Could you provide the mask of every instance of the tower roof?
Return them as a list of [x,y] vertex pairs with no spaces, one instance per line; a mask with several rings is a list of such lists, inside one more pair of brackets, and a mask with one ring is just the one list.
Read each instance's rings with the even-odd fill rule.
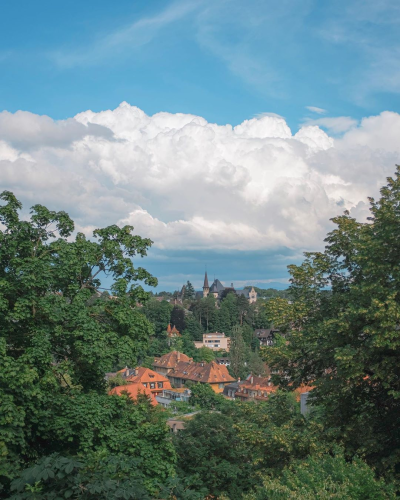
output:
[[208,278],[207,274],[207,270],[205,273],[205,276],[203,288],[209,288]]

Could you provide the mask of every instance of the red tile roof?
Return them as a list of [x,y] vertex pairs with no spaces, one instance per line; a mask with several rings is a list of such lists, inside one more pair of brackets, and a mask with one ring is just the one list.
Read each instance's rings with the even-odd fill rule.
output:
[[131,399],[136,400],[140,393],[149,397],[153,406],[158,405],[157,401],[153,398],[150,390],[139,383],[130,383],[122,386],[118,386],[109,391],[109,395],[122,395],[123,393],[127,393]]
[[214,361],[207,363],[200,363],[179,361],[176,366],[174,372],[170,374],[172,377],[199,382],[212,384],[215,383],[226,383],[233,382],[236,380],[231,377],[225,365],[220,365]]
[[127,378],[127,382],[138,383],[147,383],[147,384],[155,382],[163,382],[163,388],[167,389],[171,388],[170,384],[169,379],[152,370],[148,368],[142,367],[137,368],[137,374]]
[[189,362],[193,360],[186,355],[177,351],[173,351],[164,355],[159,358],[155,358],[153,365],[155,367],[174,368],[179,361]]

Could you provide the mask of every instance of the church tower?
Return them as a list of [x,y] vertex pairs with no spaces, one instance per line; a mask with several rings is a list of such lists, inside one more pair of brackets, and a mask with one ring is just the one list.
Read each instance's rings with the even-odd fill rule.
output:
[[207,274],[207,270],[205,273],[205,276],[203,288],[203,298],[207,297],[209,293],[209,286]]

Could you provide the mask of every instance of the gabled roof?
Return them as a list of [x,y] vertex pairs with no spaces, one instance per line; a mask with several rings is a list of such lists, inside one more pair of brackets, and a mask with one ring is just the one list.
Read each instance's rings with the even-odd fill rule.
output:
[[139,383],[130,383],[122,386],[118,386],[109,391],[109,395],[122,395],[123,393],[127,393],[131,399],[136,400],[140,393],[149,397],[153,406],[158,404],[152,396],[152,394],[150,390]]
[[141,383],[141,384],[145,383],[162,382],[165,384],[165,388],[167,389],[171,388],[169,380],[165,377],[154,371],[148,368],[142,367],[137,369],[137,375],[133,375],[126,380],[133,383]]
[[242,295],[246,297],[247,298],[249,298],[249,291],[248,289],[244,289],[242,290],[236,290],[237,295]]
[[155,358],[154,361],[153,366],[156,367],[174,368],[179,361],[189,362],[193,360],[186,355],[177,351],[173,351],[164,355],[159,358]]
[[214,361],[207,363],[194,363],[196,362],[189,363],[181,361],[176,366],[174,372],[170,375],[176,378],[198,382],[213,384],[214,383],[222,383],[233,382],[236,380],[231,377],[225,365],[220,365]]

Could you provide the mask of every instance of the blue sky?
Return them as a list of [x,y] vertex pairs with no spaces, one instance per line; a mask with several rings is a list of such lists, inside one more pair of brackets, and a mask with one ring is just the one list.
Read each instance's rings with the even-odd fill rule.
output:
[[[286,256],[298,263],[302,251],[317,241],[303,230],[304,240],[282,221],[283,235],[262,224],[260,212],[275,213],[293,225],[306,199],[319,241],[329,226],[315,217],[325,220],[346,206],[361,213],[367,194],[375,194],[399,156],[392,130],[397,130],[400,105],[400,4],[397,0],[273,1],[149,1],[145,2],[92,0],[66,2],[17,0],[3,4],[0,20],[0,109],[13,113],[21,109],[34,115],[14,115],[20,135],[10,136],[10,115],[3,114],[4,130],[2,138],[7,149],[3,162],[36,162],[35,185],[28,188],[21,179],[23,170],[0,163],[4,173],[4,187],[12,188],[26,204],[42,198],[50,204],[72,199],[70,194],[48,198],[48,172],[52,171],[54,187],[58,176],[68,178],[68,167],[56,144],[62,134],[81,134],[69,119],[89,109],[95,114],[78,119],[86,125],[93,120],[104,128],[95,132],[104,141],[108,131],[125,140],[136,111],[124,107],[125,131],[117,130],[122,111],[111,119],[99,112],[116,109],[124,101],[150,115],[167,112],[173,126],[157,119],[151,127],[164,127],[165,140],[172,135],[168,130],[183,130],[172,114],[199,115],[208,123],[237,125],[256,117],[257,123],[239,130],[235,136],[266,141],[262,148],[272,147],[270,136],[285,142],[247,162],[250,150],[243,151],[240,162],[234,162],[237,141],[226,154],[220,150],[227,144],[222,128],[214,151],[203,159],[212,166],[206,171],[198,164],[196,181],[170,183],[173,199],[160,189],[152,190],[147,182],[139,189],[137,179],[126,171],[129,152],[138,146],[134,137],[120,164],[107,156],[109,148],[96,153],[96,159],[78,159],[79,169],[69,173],[69,178],[84,176],[91,168],[91,183],[80,185],[87,200],[94,180],[100,186],[92,198],[103,203],[87,206],[77,199],[70,206],[82,228],[94,227],[105,219],[131,220],[146,232],[143,209],[150,222],[190,226],[195,239],[178,239],[175,249],[170,237],[172,225],[165,228],[165,242],[151,252],[147,265],[160,279],[161,287],[172,288],[188,277],[199,285],[206,262],[211,273],[228,282],[286,281]],[[302,144],[319,143],[313,153],[301,151],[288,137],[283,126],[289,126],[293,135],[303,126],[319,126],[328,136],[307,128]],[[212,222],[213,231],[224,231],[226,244],[215,244],[199,237]],[[175,162],[183,155],[178,151],[165,153],[165,176],[173,175]],[[207,192],[203,204],[192,205],[196,194],[193,187],[200,177]],[[289,156],[276,159],[286,147],[296,151],[294,172],[288,167]],[[256,161],[270,166],[274,182],[258,168]],[[37,125],[41,132],[26,146],[26,138]],[[185,148],[190,141],[212,140],[186,134]],[[244,225],[240,231],[233,227],[236,238],[230,237],[234,219]],[[217,175],[210,159],[221,154]],[[152,138],[141,149],[151,157]],[[236,199],[244,208],[232,217]],[[281,206],[273,197],[279,191],[285,203]],[[292,191],[302,177],[301,193]],[[52,124],[42,121],[39,115],[49,115]],[[199,154],[185,150],[186,159]],[[209,126],[199,123],[202,135]],[[296,224],[300,232],[304,221],[299,219]],[[283,175],[277,180],[275,174],[280,168]],[[256,189],[257,184],[265,186],[264,192]],[[188,178],[182,169],[179,178]]]
[[0,21],[1,60],[0,107],[11,111],[22,109],[59,119],[66,118],[86,109],[98,111],[115,107],[124,100],[139,107],[149,114],[164,111],[198,114],[213,122],[236,124],[259,113],[273,112],[284,116],[292,127],[298,125],[309,113],[304,107],[313,106],[328,110],[331,115],[359,118],[385,110],[398,110],[400,106],[398,56],[399,2],[393,1],[263,1],[248,2],[232,1],[211,2],[186,0],[179,2],[158,1],[136,2],[121,0],[114,2],[102,0],[82,2],[71,0],[67,2],[17,0],[3,5]]

